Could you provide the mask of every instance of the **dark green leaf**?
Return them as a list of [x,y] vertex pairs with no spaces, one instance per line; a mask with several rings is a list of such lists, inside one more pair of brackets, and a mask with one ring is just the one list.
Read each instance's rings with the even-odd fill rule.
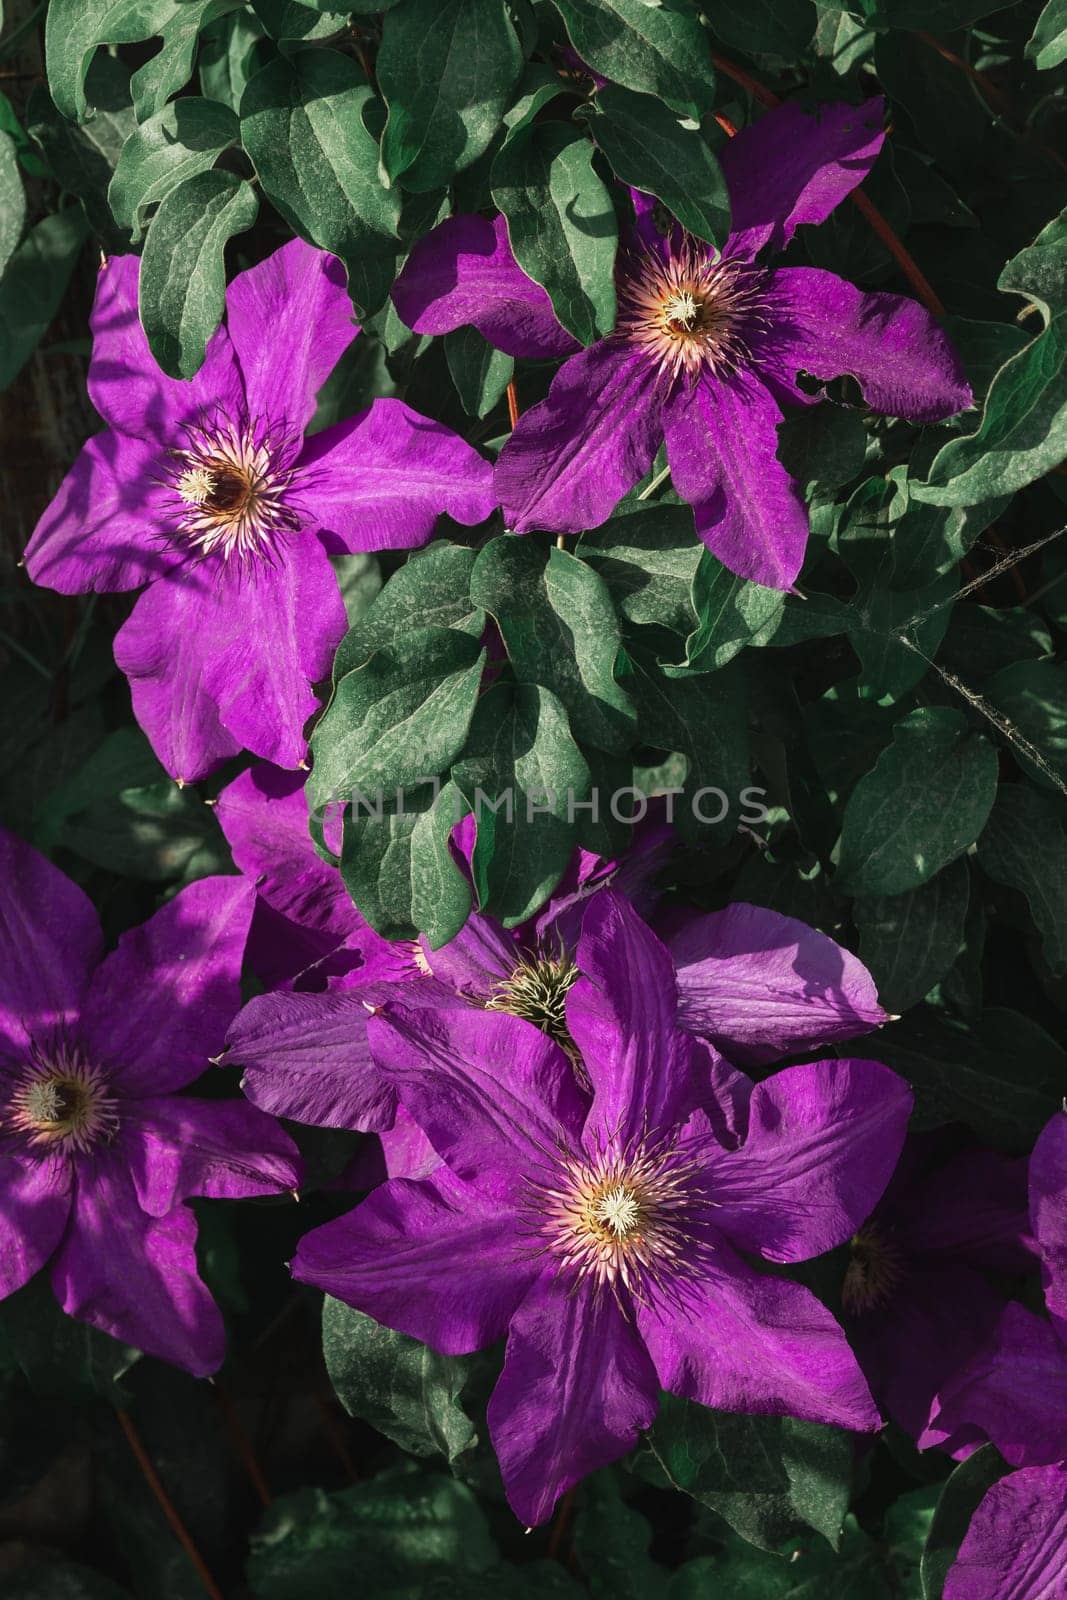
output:
[[1067,0],[1048,0],[1037,21],[1033,34],[1026,47],[1026,54],[1039,70],[1049,70],[1058,66],[1067,58]]
[[48,80],[53,100],[63,115],[75,121],[82,120],[88,109],[85,88],[86,73],[99,45],[136,42],[156,37],[185,9],[194,9],[199,14],[201,5],[184,8],[174,0],[50,0],[45,23],[45,45]]
[[5,133],[0,132],[0,275],[2,275],[21,238],[25,217],[25,197],[16,149],[13,140]]
[[33,1557],[26,1563],[20,1563],[16,1570],[6,1575],[0,1592],[5,1600],[129,1600],[129,1591],[120,1587],[95,1569],[79,1565]]
[[708,39],[698,20],[696,10],[683,0],[666,0],[653,7],[644,0],[556,0],[574,47],[581,59],[606,79],[665,102],[677,114],[698,121],[714,102],[715,79]]
[[533,126],[509,141],[494,160],[491,174],[492,198],[507,220],[511,247],[524,272],[548,290],[558,320],[585,345],[610,332],[615,323],[616,305],[613,272],[617,241],[616,216],[610,195],[593,168],[590,141],[563,123],[549,122]]
[[856,899],[851,910],[860,934],[859,955],[875,977],[881,1002],[889,1011],[903,1012],[924,998],[954,963],[963,946],[970,887],[967,863],[960,859],[923,885],[903,895]]
[[709,551],[703,551],[693,580],[692,603],[698,619],[697,626],[686,641],[687,664],[693,671],[706,672],[722,667],[747,646],[765,644],[772,638],[782,618],[786,599],[781,591],[749,582],[734,575]]
[[713,32],[730,48],[748,54],[778,56],[791,61],[803,55],[816,29],[817,13],[812,0],[719,0],[710,16]]
[[390,112],[382,141],[382,167],[392,181],[403,177],[405,187],[421,193],[447,183],[486,151],[498,129],[523,65],[520,46],[503,0],[404,0],[386,16],[377,64],[378,80]]
[[133,232],[135,240],[140,236],[147,208],[163,200],[186,179],[213,166],[219,154],[239,139],[241,129],[235,113],[217,100],[183,96],[143,123],[124,143],[107,194],[116,221]]
[[668,1573],[653,1562],[647,1551],[653,1531],[646,1518],[622,1501],[614,1474],[609,1469],[594,1474],[583,1486],[581,1505],[574,1522],[574,1547],[594,1600],[666,1600]]
[[1054,972],[1067,971],[1067,834],[1062,803],[1022,782],[1001,785],[991,816],[978,841],[978,862],[986,873],[997,882],[1018,890],[1025,896],[1042,941],[1045,957]]
[[451,856],[449,841],[454,824],[462,818],[465,808],[456,786],[448,782],[437,793],[432,785],[402,790],[396,802],[380,802],[372,790],[364,804],[356,802],[345,816],[340,871],[347,890],[367,921],[384,938],[412,940],[423,932],[434,949],[454,939],[470,913],[472,901],[470,884]]
[[443,341],[449,371],[464,409],[468,416],[480,419],[486,417],[502,398],[514,373],[514,359],[496,349],[473,327],[460,327],[446,334]]
[[124,64],[104,52],[93,61],[86,80],[86,91],[93,113],[83,125],[75,125],[59,113],[42,85],[33,90],[27,109],[28,129],[41,150],[50,170],[63,189],[81,200],[92,228],[108,249],[127,249],[130,237],[121,223],[116,227],[108,201],[108,188],[121,151],[136,126],[131,100],[129,71]]
[[66,289],[87,232],[84,214],[78,205],[46,217],[31,229],[11,257],[0,285],[0,391],[13,381],[53,320]]
[[983,736],[970,731],[962,713],[947,708],[923,707],[896,723],[892,744],[851,793],[844,815],[836,886],[852,895],[896,895],[920,886],[964,852],[981,833],[994,802],[997,780],[997,753]]
[[34,1391],[51,1403],[60,1401],[69,1406],[84,1402],[88,1396],[99,1396],[118,1406],[126,1403],[128,1398],[120,1380],[140,1359],[139,1352],[66,1315],[57,1303],[46,1274],[40,1273],[25,1286],[0,1303],[0,1365],[14,1365],[24,1373]]
[[294,228],[313,243],[340,256],[348,271],[350,292],[361,313],[378,308],[392,282],[398,245],[394,237],[399,216],[399,197],[382,189],[378,174],[378,147],[362,119],[375,97],[355,63],[335,50],[305,49],[270,63],[250,81],[241,102],[242,139],[267,194]]
[[861,417],[854,411],[828,402],[802,409],[791,415],[779,429],[777,455],[808,500],[816,490],[824,491],[840,488],[862,471],[868,439]]
[[977,1508],[989,1488],[1004,1475],[1005,1467],[994,1445],[984,1444],[955,1468],[945,1486],[936,1510],[922,1555],[921,1568],[922,1600],[942,1600],[945,1579]]
[[402,648],[414,628],[453,628],[476,637],[481,632],[485,617],[470,599],[470,583],[477,552],[465,547],[437,541],[414,553],[377,594],[339,646],[334,663],[334,681],[363,664],[374,650],[395,645]]
[[245,86],[264,63],[265,47],[265,33],[257,18],[249,11],[244,10],[228,14],[204,32],[201,37],[197,62],[201,91],[204,96],[238,113]]
[[256,15],[268,34],[282,47],[297,42],[312,42],[333,37],[344,32],[348,22],[348,13],[342,8],[343,0],[322,7],[314,0],[304,3],[299,0],[251,0]]
[[131,78],[131,88],[138,119],[143,120],[160,110],[169,98],[185,86],[191,75],[200,30],[240,6],[242,0],[176,0],[171,13],[161,28],[162,46]]
[[599,90],[588,115],[593,134],[618,177],[625,183],[658,197],[692,235],[721,247],[730,230],[730,202],[722,169],[701,131],[683,125],[661,101],[649,95],[639,95],[613,84]]
[[687,635],[697,623],[692,600],[693,585],[705,549],[695,533],[692,514],[688,507],[657,503],[612,517],[605,525],[582,536],[575,553],[595,569],[608,587],[620,613],[633,623],[664,626]]
[[1058,782],[1042,767],[1032,761],[1013,743],[1012,748],[1024,769],[1039,785],[1062,794],[1067,792],[1067,667],[1050,660],[1018,661],[998,672],[986,687],[986,696],[996,710],[1039,754]]
[[251,185],[234,174],[216,168],[185,179],[168,193],[153,217],[143,253],[139,284],[139,312],[152,353],[164,371],[184,379],[193,376],[203,363],[207,343],[221,321],[225,304],[225,247],[231,238],[251,227],[258,213],[258,199]]

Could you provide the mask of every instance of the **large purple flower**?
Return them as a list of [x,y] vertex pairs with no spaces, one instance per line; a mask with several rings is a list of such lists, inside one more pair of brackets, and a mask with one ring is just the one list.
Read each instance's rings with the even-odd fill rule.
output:
[[335,258],[295,239],[230,283],[226,322],[211,339],[203,366],[190,382],[168,379],[154,363],[137,316],[138,259],[113,257],[101,271],[92,318],[93,348],[88,392],[109,429],[87,443],[29,541],[25,563],[33,580],[66,593],[147,588],[115,640],[116,660],[131,682],[135,714],[171,775],[191,781],[243,748],[292,768],[305,758],[304,725],[317,706],[310,685],[327,674],[346,616],[328,554],[415,546],[427,540],[441,511],[468,525],[484,520],[493,506],[490,465],[450,430],[389,399],[304,441],[317,392],[357,332],[341,266]]
[[176,1092],[202,1073],[239,1004],[239,975],[254,896],[241,878],[208,878],[192,884],[106,955],[96,911],[81,890],[35,850],[0,831],[0,1297],[13,1293],[49,1262],[53,1287],[64,1312],[200,1376],[216,1370],[225,1355],[222,1317],[196,1271],[196,1219],[184,1201],[191,1196],[234,1198],[292,1190],[301,1178],[295,1146],[271,1118],[241,1101],[192,1099]]
[[661,1388],[725,1410],[796,1415],[863,1431],[878,1427],[877,1412],[841,1328],[807,1289],[783,1277],[759,1273],[741,1253],[781,1264],[807,1259],[847,1239],[873,1206],[899,1153],[911,1102],[907,1086],[874,1061],[835,1061],[790,1068],[755,1086],[678,1026],[673,964],[667,951],[624,900],[608,889],[590,899],[577,954],[582,973],[567,997],[567,1029],[580,1054],[580,1075],[556,1042],[521,1018],[465,1005],[385,1004],[370,1021],[375,1058],[437,1155],[438,1166],[421,1179],[391,1179],[348,1215],[311,1232],[300,1242],[293,1273],[446,1354],[471,1353],[508,1335],[504,1369],[489,1405],[489,1427],[512,1508],[528,1524],[544,1522],[565,1488],[628,1450],[654,1417]]
[[1013,1472],[993,1485],[980,1502],[945,1580],[942,1600],[1061,1600],[1067,1592],[1067,1465],[1059,1464]]
[[415,247],[393,291],[397,310],[414,330],[438,335],[468,322],[512,356],[552,358],[574,351],[556,376],[545,400],[524,414],[500,455],[495,482],[509,528],[575,532],[602,524],[622,496],[647,472],[664,440],[675,488],[693,505],[699,536],[725,565],[744,578],[788,589],[800,570],[808,533],[807,513],[775,450],[782,405],[811,403],[796,377],[802,371],[821,381],[851,374],[873,409],[925,423],[950,417],[971,403],[971,393],[951,344],[927,311],[909,299],[886,293],[866,294],[827,271],[809,268],[770,270],[755,260],[763,247],[783,248],[799,224],[821,222],[865,178],[882,144],[883,102],[877,98],[858,108],[834,104],[809,117],[793,104],[782,105],[731,141],[721,154],[732,206],[733,230],[720,254],[676,228],[665,238],[655,229],[649,197],[636,194],[637,224],[623,239],[616,266],[619,311],[615,332],[583,351],[555,321],[546,292],[523,275],[510,251],[504,221],[465,216],[448,219]]

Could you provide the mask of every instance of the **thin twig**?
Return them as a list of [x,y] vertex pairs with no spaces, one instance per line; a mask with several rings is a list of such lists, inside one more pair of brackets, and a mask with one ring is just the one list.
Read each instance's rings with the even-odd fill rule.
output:
[[980,89],[992,107],[1002,114],[1009,110],[1007,98],[981,71],[957,54],[928,32],[918,29],[914,36],[937,53],[947,62],[964,72]]
[[171,1528],[195,1570],[204,1590],[211,1600],[225,1600],[223,1595],[187,1530],[177,1510],[170,1499],[155,1467],[145,1448],[129,1412],[119,1408],[116,1413],[132,1453],[146,1481]]
[[507,397],[510,425],[512,431],[516,427],[521,415],[519,405],[515,381],[511,380],[507,386]]
[[257,1495],[264,1507],[269,1506],[274,1499],[257,1457],[253,1443],[246,1430],[236,1407],[227,1392],[216,1382],[214,1387],[230,1438],[243,1463]]
[[637,501],[643,501],[649,498],[655,491],[670,475],[671,466],[667,465],[656,474],[645,488],[637,496]]
[[561,1498],[551,1531],[547,1552],[549,1558],[558,1560],[564,1532],[568,1521],[574,1498],[575,1490],[571,1487]]

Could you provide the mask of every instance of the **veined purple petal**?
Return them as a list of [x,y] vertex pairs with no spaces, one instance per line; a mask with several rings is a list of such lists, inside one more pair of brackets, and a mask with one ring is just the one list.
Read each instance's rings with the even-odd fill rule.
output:
[[495,506],[492,465],[454,432],[442,424],[423,417],[397,399],[377,399],[369,409],[314,436],[307,443],[298,463],[303,501],[329,541],[347,551],[411,548],[429,540],[439,515],[445,512],[464,525],[474,525],[488,518]]
[[398,1102],[395,1090],[373,1060],[367,1040],[368,996],[359,991],[321,994],[283,993],[259,996],[250,1001],[234,1020],[227,1035],[227,1062],[243,1069],[242,1088],[250,1100],[264,1111],[310,1125],[364,1130],[383,1130],[391,1126]]
[[966,1149],[947,1161],[914,1187],[909,1207],[898,1204],[898,1216],[910,1220],[912,1245],[932,1262],[964,1261],[977,1268],[986,1268],[1003,1273],[1018,1274],[1033,1270],[1036,1265],[1028,1227],[1025,1158],[1013,1159],[992,1150]]
[[586,911],[576,957],[581,976],[567,996],[567,1023],[593,1087],[594,1096],[585,1131],[586,1141],[617,1142],[620,1147],[667,1132],[685,1120],[699,1099],[701,1053],[676,1024],[677,1000],[673,965],[666,949],[623,897],[607,889],[591,898]]
[[429,949],[425,940],[421,941],[423,959],[433,976],[445,986],[478,1002],[483,1002],[489,998],[502,980],[511,976],[521,958],[521,948],[516,937],[491,918],[475,911],[471,913],[463,927],[453,939],[436,950]]
[[561,1139],[575,1148],[587,1108],[567,1058],[558,1045],[529,1022],[503,1012],[478,1010],[455,998],[438,1006],[390,1003],[382,1007],[367,1026],[371,1053],[393,1084],[400,1099],[455,1174],[492,1195],[509,1194],[543,1166]]
[[0,1163],[0,1301],[22,1287],[48,1260],[60,1242],[69,1216],[72,1200],[71,1174],[67,1162],[36,1153],[26,1155],[6,1153]]
[[90,398],[99,415],[111,427],[139,441],[149,440],[161,447],[182,444],[181,427],[217,407],[228,416],[239,416],[244,400],[244,386],[227,331],[221,326],[209,340],[203,365],[191,380],[172,379],[163,373],[151,353],[139,319],[138,306],[139,257],[128,255],[111,257],[99,271],[91,322],[93,346],[87,382]]
[[715,556],[733,573],[770,588],[789,589],[800,571],[808,538],[808,515],[793,482],[777,457],[777,429],[783,418],[775,400],[753,372],[720,378],[706,374],[689,389],[679,389],[663,407],[663,426],[674,487],[693,507],[697,533]]
[[316,395],[360,329],[348,294],[344,267],[336,257],[294,238],[263,261],[236,276],[226,291],[227,327],[243,375],[249,414],[285,424],[301,434],[314,413]]
[[1044,1129],[1035,1146],[1030,1163],[1030,1212],[1042,1263],[1046,1302],[1053,1321],[1064,1344],[1067,1361],[1067,1113],[1058,1112]]
[[112,430],[90,437],[39,520],[26,547],[25,564],[32,581],[65,594],[132,590],[171,569],[183,555],[172,536],[169,513],[171,497],[159,482],[162,452],[158,443],[147,443]]
[[353,1190],[370,1190],[391,1179],[399,1178],[422,1179],[430,1176],[444,1165],[418,1126],[402,1106],[398,1106],[393,1126],[364,1141],[344,1170],[337,1186]]
[[231,1199],[296,1191],[302,1180],[302,1166],[296,1145],[274,1119],[241,1100],[206,1101],[186,1096],[169,1095],[130,1102],[123,1110],[122,1143],[141,1208],[152,1217],[165,1217],[179,1202],[194,1196]]
[[770,371],[790,384],[799,369],[825,380],[848,374],[856,379],[867,403],[875,410],[919,422],[936,422],[955,415],[972,404],[972,393],[958,356],[948,336],[924,307],[907,297],[886,293],[865,293],[832,273],[814,268],[785,268],[771,275],[765,295],[765,310],[771,325],[758,341],[757,359],[766,361]]
[[929,1424],[918,1439],[920,1449],[936,1445],[952,1454],[966,1453],[976,1438],[988,1437],[1013,1466],[1042,1465],[1067,1458],[1067,1354],[1051,1324],[1014,1301],[1007,1303],[992,1338],[942,1388],[932,1408]]
[[182,1367],[196,1376],[206,1376],[220,1367],[226,1350],[222,1316],[198,1274],[195,1251],[197,1224],[191,1209],[181,1204],[163,1218],[151,1218],[140,1209],[134,1185],[120,1152],[92,1152],[78,1163],[76,1202],[64,1238],[52,1265],[51,1282],[63,1311],[140,1350]]
[[1060,1600],[1067,1591],[1067,1465],[1059,1463],[1011,1473],[991,1486],[975,1512],[944,1585],[943,1600]]
[[393,289],[392,298],[402,321],[416,333],[441,334],[471,324],[492,344],[511,356],[529,359],[552,359],[572,353],[580,346],[557,322],[548,293],[521,271],[511,251],[505,218],[499,215],[491,222],[475,215],[451,216],[415,245]]
[[778,251],[788,242],[799,224],[822,222],[867,175],[884,141],[885,100],[878,96],[857,107],[845,104],[821,105],[812,116],[791,101],[763,114],[759,120],[728,141],[719,154],[731,200],[732,230],[725,253],[750,258],[768,242]]
[[559,1496],[585,1476],[625,1454],[654,1419],[658,1408],[658,1386],[653,1366],[637,1332],[609,1293],[573,1292],[565,1281],[545,1272],[511,1319],[503,1371],[489,1402],[487,1417],[491,1440],[500,1463],[509,1504],[521,1522],[533,1527],[548,1521]]
[[823,1253],[848,1239],[870,1214],[891,1177],[904,1140],[913,1097],[903,1078],[877,1062],[856,1059],[824,1061],[788,1068],[757,1084],[748,1103],[748,1134],[742,1147],[715,1158],[712,1168],[712,1193],[717,1206],[716,1223],[739,1249],[779,1262],[801,1261]]
[[662,386],[653,363],[612,338],[601,340],[568,360],[555,377],[545,400],[524,413],[502,450],[496,468],[495,488],[508,527],[520,534],[535,529],[572,533],[598,526],[608,518],[618,502],[649,470],[661,441]]
[[123,934],[116,949],[106,957],[93,978],[83,1010],[79,1039],[94,1064],[105,1066],[121,1095],[136,1097],[170,1092],[188,1083],[209,1067],[210,1058],[221,1050],[226,1029],[240,1005],[240,972],[254,900],[253,887],[242,878],[215,876],[190,883],[143,925]]
[[42,1043],[74,1019],[93,970],[103,952],[103,936],[96,910],[84,892],[33,847],[0,827],[0,1031],[15,1048],[25,1047],[34,1036]]
[[870,973],[856,957],[823,934],[800,921],[757,906],[739,903],[708,915],[692,914],[678,920],[665,941],[676,966],[681,1024],[709,1040],[733,1060],[744,1065],[758,1065],[866,1032],[887,1020]]
[[654,1361],[661,1388],[715,1409],[759,1415],[787,1415],[861,1431],[875,1431],[880,1425],[880,1418],[844,1333],[826,1308],[803,1285],[755,1273],[722,1239],[714,1244],[709,1268],[698,1277],[675,1276],[671,1293],[637,1306],[637,1325]]
[[388,1326],[418,1339],[445,1354],[467,1354],[490,1345],[503,1336],[512,1315],[541,1268],[518,1235],[516,1215],[458,1181],[446,1168],[418,1182],[400,1178],[381,1186],[350,1213],[302,1237],[291,1269],[296,1280],[315,1285]]

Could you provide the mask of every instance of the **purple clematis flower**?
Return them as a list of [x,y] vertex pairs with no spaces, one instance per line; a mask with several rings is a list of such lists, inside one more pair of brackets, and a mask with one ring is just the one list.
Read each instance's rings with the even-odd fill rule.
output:
[[1059,1464],[1013,1472],[992,1485],[980,1502],[945,1581],[942,1600],[1061,1600],[1067,1592],[1067,1465]]
[[1005,1304],[1005,1293],[994,1287],[985,1273],[1017,1274],[1034,1269],[1027,1238],[1026,1162],[974,1147],[946,1154],[942,1135],[910,1136],[897,1170],[881,1201],[853,1239],[842,1289],[842,1303],[851,1340],[879,1405],[913,1438],[921,1437],[936,1393],[978,1351],[997,1325]]
[[567,1028],[580,1054],[581,1075],[555,1041],[519,1017],[464,1005],[384,1004],[370,1022],[375,1058],[439,1159],[428,1176],[391,1179],[348,1215],[304,1236],[293,1274],[444,1353],[472,1353],[508,1335],[503,1372],[489,1404],[489,1427],[512,1508],[529,1525],[546,1521],[559,1495],[585,1475],[625,1453],[654,1419],[661,1388],[724,1410],[801,1416],[859,1430],[876,1429],[879,1417],[841,1328],[807,1289],[754,1269],[740,1252],[778,1263],[802,1261],[847,1239],[874,1205],[899,1153],[912,1097],[901,1078],[877,1063],[852,1059],[792,1067],[755,1086],[678,1026],[674,971],[669,954],[624,899],[607,889],[589,902],[577,952],[581,976],[567,995]]
[[116,661],[131,681],[134,710],[167,771],[183,781],[200,777],[243,748],[289,768],[305,759],[304,725],[317,707],[310,685],[326,676],[347,621],[329,554],[416,546],[429,539],[439,512],[473,526],[494,508],[490,465],[458,436],[395,400],[378,400],[366,411],[305,440],[318,391],[358,331],[337,258],[295,239],[229,285],[226,324],[211,338],[203,366],[191,381],[171,380],[157,368],[138,320],[138,258],[115,257],[101,270],[92,317],[93,351],[88,380],[91,399],[110,429],[88,441],[28,543],[25,565],[34,581],[66,593],[147,588],[115,640]]
[[989,1438],[1013,1466],[1045,1465],[1067,1460],[1067,1299],[1067,1113],[1058,1113],[1043,1131],[1031,1156],[1029,1185],[1030,1218],[1043,1275],[1049,1320],[1011,1301],[978,1349],[938,1392],[919,1446],[936,1445],[962,1457]]
[[197,1273],[196,1218],[184,1201],[191,1196],[234,1198],[290,1191],[300,1182],[296,1147],[271,1118],[242,1101],[192,1099],[176,1093],[204,1071],[239,1003],[239,975],[253,901],[250,885],[236,877],[207,878],[189,886],[105,956],[97,913],[82,891],[33,848],[0,831],[0,1297],[10,1295],[50,1262],[52,1286],[65,1313],[201,1376],[219,1368],[225,1345],[222,1316]]
[[742,577],[776,588],[789,589],[800,570],[809,531],[806,510],[775,451],[783,406],[812,403],[796,379],[802,371],[821,381],[851,374],[872,409],[924,423],[948,418],[971,404],[971,392],[950,342],[927,311],[906,297],[861,291],[827,271],[810,268],[769,269],[755,260],[766,245],[781,250],[801,223],[820,223],[867,175],[883,143],[883,102],[877,98],[861,106],[831,105],[811,117],[790,103],[773,110],[729,142],[721,157],[731,201],[733,229],[720,254],[675,226],[667,238],[655,230],[650,197],[634,193],[637,225],[624,236],[616,265],[619,312],[614,332],[583,351],[555,321],[547,293],[523,274],[510,251],[504,221],[465,216],[448,219],[416,246],[393,290],[402,319],[416,331],[437,335],[467,323],[513,356],[551,358],[570,353],[544,400],[524,414],[499,456],[495,483],[509,529],[577,532],[604,523],[621,497],[647,473],[664,441],[675,488],[693,506],[698,534],[725,566]]

